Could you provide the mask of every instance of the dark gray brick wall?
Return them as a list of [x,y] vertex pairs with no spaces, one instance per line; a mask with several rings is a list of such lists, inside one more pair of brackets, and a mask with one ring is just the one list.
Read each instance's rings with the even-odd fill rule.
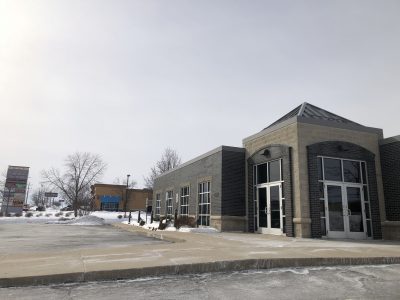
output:
[[390,143],[381,145],[380,149],[382,172],[385,200],[386,216],[388,221],[400,221],[400,141]]
[[[293,200],[292,177],[292,168],[291,147],[284,145],[271,145],[258,151],[248,158],[248,180],[247,184],[248,190],[248,227],[250,232],[253,232],[257,230],[257,226],[254,221],[254,195],[253,166],[259,164],[274,160],[281,158],[282,160],[282,166],[283,184],[285,203],[285,231],[287,236],[292,237],[294,236],[293,216]],[[267,156],[263,155],[265,150],[269,150],[269,155]]]
[[380,214],[376,175],[375,164],[375,156],[373,153],[362,147],[351,143],[335,141],[328,141],[307,146],[308,163],[309,185],[310,216],[311,218],[311,235],[315,238],[321,238],[320,206],[318,177],[317,160],[317,155],[328,156],[345,159],[353,159],[366,161],[367,165],[369,191],[373,234],[373,239],[381,239],[382,237]]
[[245,193],[245,153],[243,149],[243,152],[223,151],[222,155],[222,215],[237,216],[246,216]]

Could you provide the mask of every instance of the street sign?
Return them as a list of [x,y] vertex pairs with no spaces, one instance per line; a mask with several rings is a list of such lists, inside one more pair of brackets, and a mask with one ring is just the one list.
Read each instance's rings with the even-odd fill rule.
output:
[[45,192],[45,197],[53,198],[58,197],[58,193],[49,192]]
[[25,201],[26,195],[26,189],[29,172],[29,167],[15,166],[9,166],[7,172],[5,185],[4,196],[3,202],[1,208],[1,212],[10,213],[22,214],[23,205]]

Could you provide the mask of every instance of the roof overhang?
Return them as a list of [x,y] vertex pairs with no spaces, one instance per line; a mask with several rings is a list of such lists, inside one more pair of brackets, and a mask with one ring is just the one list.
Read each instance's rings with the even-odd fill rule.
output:
[[314,119],[298,116],[294,116],[275,125],[271,127],[265,129],[255,134],[243,139],[243,144],[258,138],[295,123],[303,123],[334,128],[344,129],[356,131],[372,133],[377,134],[379,138],[383,138],[383,130],[378,128],[368,127],[355,124],[350,124],[342,123],[331,121]]

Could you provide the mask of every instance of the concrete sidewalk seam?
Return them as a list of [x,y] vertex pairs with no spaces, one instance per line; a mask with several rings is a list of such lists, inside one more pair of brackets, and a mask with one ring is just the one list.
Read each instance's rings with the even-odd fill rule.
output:
[[222,261],[176,265],[156,266],[149,267],[111,270],[56,274],[24,277],[4,278],[0,278],[0,288],[9,287],[28,286],[58,284],[77,282],[106,281],[111,280],[120,280],[135,279],[145,277],[155,277],[159,276],[210,273],[268,269],[283,268],[312,267],[340,266],[353,265],[377,265],[400,264],[400,257],[334,257],[324,258],[321,257],[317,258],[282,258],[260,259],[253,259]]

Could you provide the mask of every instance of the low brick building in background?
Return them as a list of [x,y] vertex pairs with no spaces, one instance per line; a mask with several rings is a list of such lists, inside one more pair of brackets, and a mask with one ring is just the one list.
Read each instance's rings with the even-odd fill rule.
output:
[[127,189],[125,185],[109,184],[95,184],[91,186],[91,192],[94,199],[94,210],[119,211],[124,211],[125,207],[126,195],[128,200],[126,207],[127,211],[134,210],[146,210],[147,206],[151,206],[152,202],[152,198],[153,192],[149,189]]
[[389,239],[400,238],[400,137],[384,139],[382,129],[367,127],[307,103],[303,103],[261,131],[243,140],[243,148],[223,146],[200,156],[156,178],[154,186],[153,209],[154,217],[172,216],[176,210],[179,215],[195,217],[199,226],[211,226],[221,230],[235,230],[300,237],[325,238],[376,239]]

